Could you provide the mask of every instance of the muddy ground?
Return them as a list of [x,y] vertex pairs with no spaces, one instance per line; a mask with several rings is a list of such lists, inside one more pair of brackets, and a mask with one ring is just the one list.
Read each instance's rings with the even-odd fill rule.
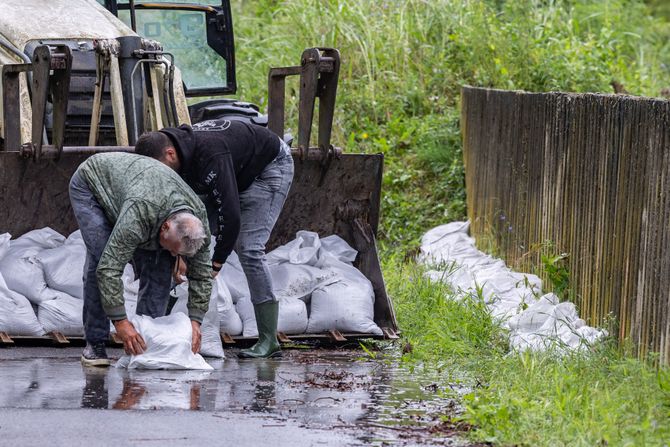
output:
[[[457,415],[459,408],[456,400],[445,397],[443,380],[436,373],[416,372],[400,365],[396,355],[378,353],[372,358],[360,349],[285,349],[283,358],[274,360],[237,360],[234,350],[226,350],[226,360],[207,359],[215,368],[213,372],[191,371],[149,371],[85,368],[79,363],[81,348],[0,348],[0,444],[7,445],[129,445],[312,445],[316,446],[335,445],[470,445],[462,436],[469,427],[443,419],[440,415]],[[112,348],[109,354],[117,359],[123,352]]]

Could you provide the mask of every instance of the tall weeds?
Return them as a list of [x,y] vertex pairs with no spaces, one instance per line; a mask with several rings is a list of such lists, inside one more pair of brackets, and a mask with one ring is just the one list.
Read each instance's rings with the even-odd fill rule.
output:
[[[651,17],[645,4],[638,0],[339,0],[327,1],[301,0],[233,0],[240,97],[265,106],[267,93],[267,72],[271,66],[296,65],[303,48],[315,46],[337,47],[342,53],[342,65],[334,132],[335,143],[350,152],[383,152],[386,158],[381,238],[394,247],[405,249],[414,246],[419,235],[432,225],[465,217],[464,185],[459,126],[459,96],[461,85],[539,91],[613,92],[612,81],[632,94],[658,96],[662,88],[670,87],[668,25]],[[297,110],[297,84],[288,89],[294,100],[290,101],[289,119],[294,123]]]

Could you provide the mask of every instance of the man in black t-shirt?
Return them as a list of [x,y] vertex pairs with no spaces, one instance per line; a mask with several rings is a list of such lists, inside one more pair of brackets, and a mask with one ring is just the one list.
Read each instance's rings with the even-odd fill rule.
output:
[[281,355],[280,347],[276,337],[278,310],[278,302],[273,292],[271,278],[265,258],[265,246],[286,199],[293,177],[293,162],[289,147],[275,134],[266,128],[245,122],[221,119],[202,122],[193,126],[183,125],[178,128],[166,128],[156,132],[147,132],[138,139],[135,149],[136,153],[158,159],[176,171],[197,194],[204,196],[212,234],[216,235],[216,243],[212,259],[213,277],[217,274],[234,248],[247,278],[259,332],[259,340],[253,347],[240,351],[240,357],[269,357]]

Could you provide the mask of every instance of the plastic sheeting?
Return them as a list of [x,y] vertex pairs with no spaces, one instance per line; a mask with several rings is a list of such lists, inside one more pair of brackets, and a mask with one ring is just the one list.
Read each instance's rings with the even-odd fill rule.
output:
[[579,349],[589,346],[606,335],[606,331],[587,326],[578,316],[574,304],[560,301],[556,294],[542,294],[542,281],[535,275],[515,272],[505,266],[504,262],[476,250],[474,238],[468,236],[469,222],[454,222],[433,228],[423,236],[419,261],[433,268],[427,272],[429,278],[449,284],[458,296],[477,295],[479,289],[492,315],[504,324],[509,331],[510,347],[517,351],[555,349],[562,350]]

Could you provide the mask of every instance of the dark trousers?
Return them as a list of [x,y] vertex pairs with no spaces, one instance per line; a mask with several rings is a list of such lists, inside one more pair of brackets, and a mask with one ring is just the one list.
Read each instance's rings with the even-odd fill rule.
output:
[[[84,292],[83,320],[86,340],[90,343],[106,342],[109,337],[110,323],[102,306],[96,272],[99,261],[113,228],[84,178],[77,171],[70,181],[69,191],[72,207],[80,229],[87,251],[83,274]],[[140,283],[136,313],[153,317],[165,316],[167,309],[172,281],[172,270],[175,260],[167,250],[153,251],[137,249],[132,260],[136,275],[140,277]]]

